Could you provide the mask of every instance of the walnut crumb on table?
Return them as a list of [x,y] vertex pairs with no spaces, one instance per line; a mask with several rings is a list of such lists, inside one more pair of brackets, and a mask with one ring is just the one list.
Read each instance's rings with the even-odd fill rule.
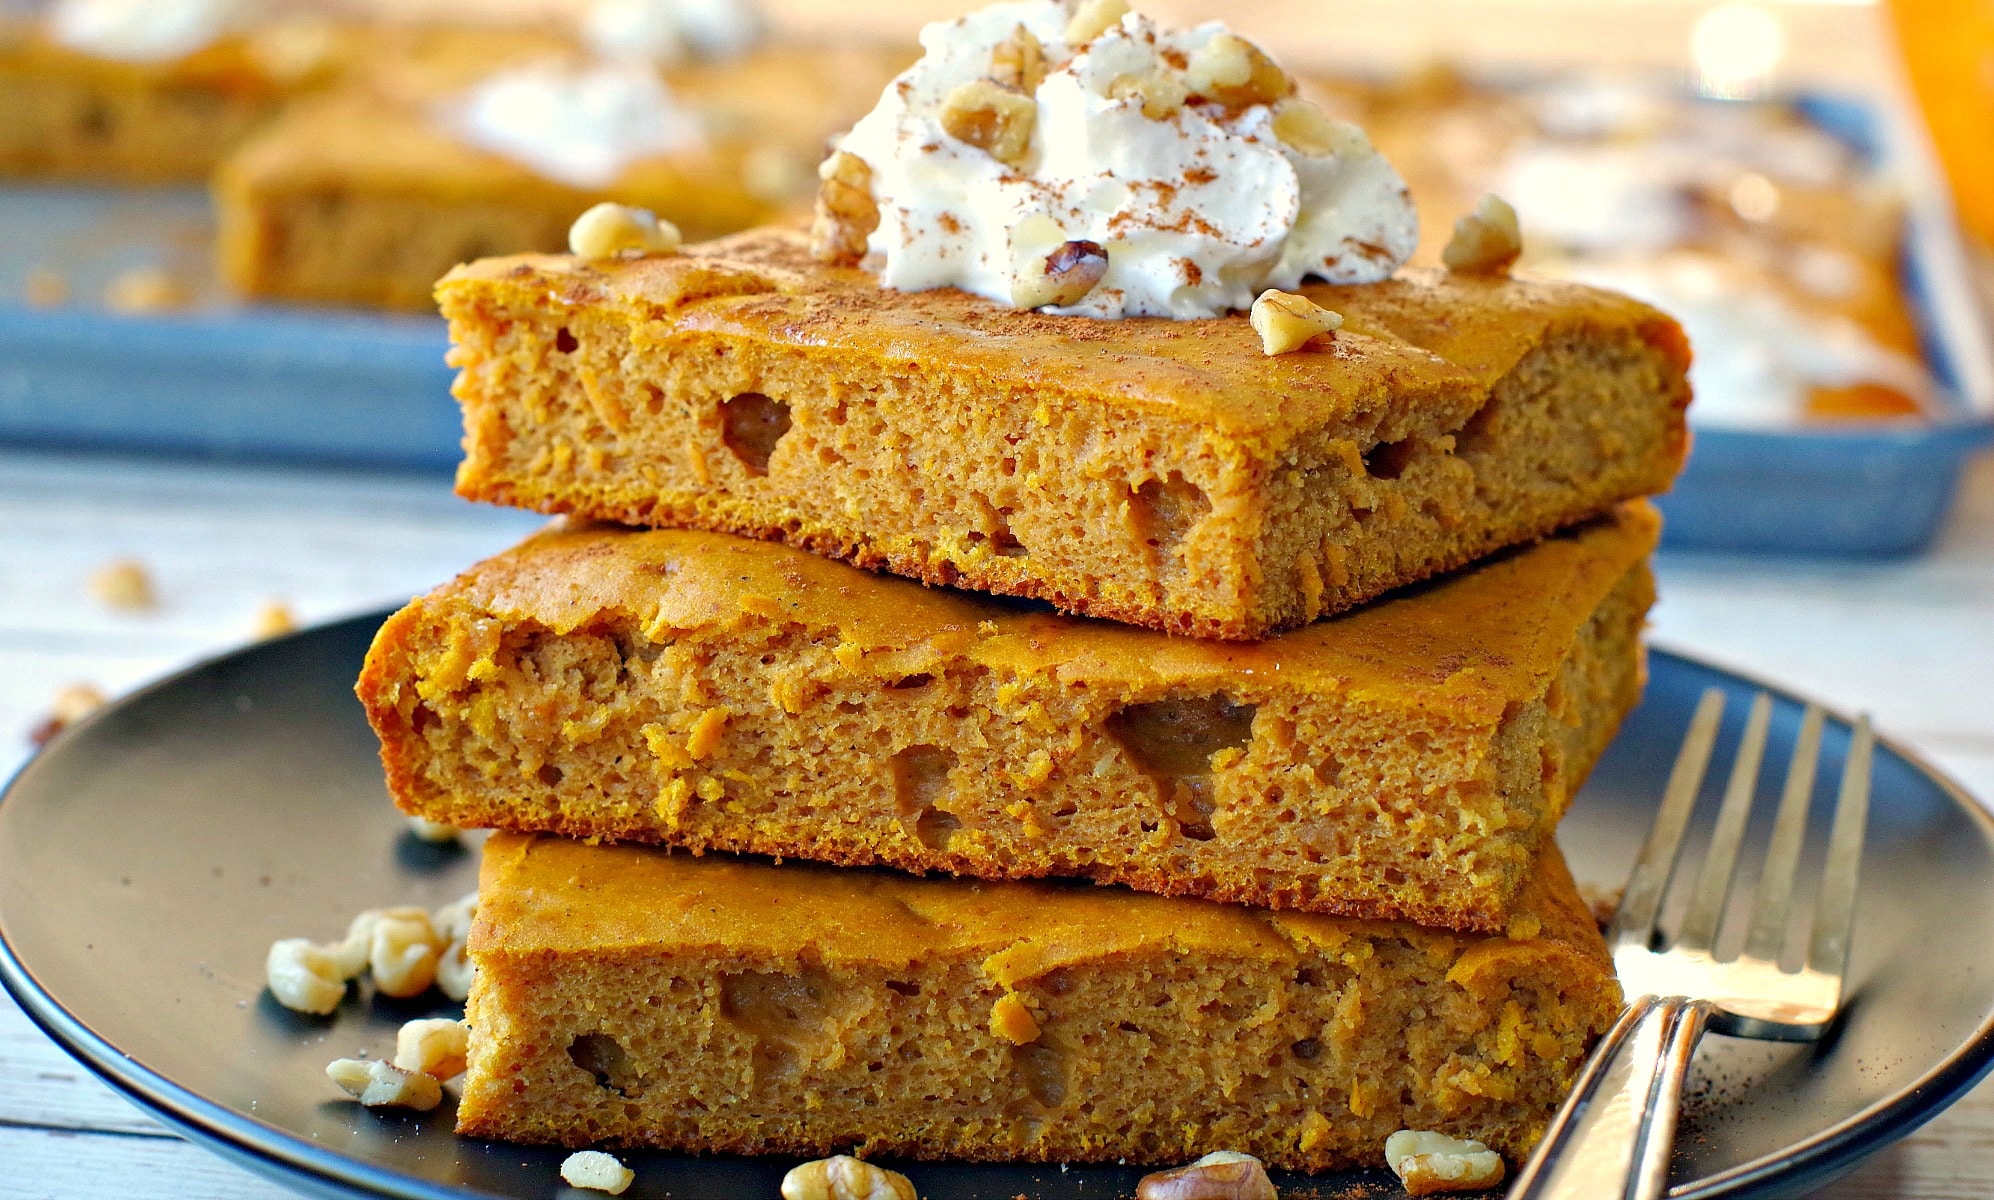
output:
[[561,1178],[572,1187],[605,1192],[613,1195],[620,1194],[628,1188],[635,1179],[634,1173],[613,1156],[599,1151],[581,1151],[573,1154],[563,1161],[560,1170]]
[[135,558],[123,557],[110,560],[93,571],[88,580],[89,594],[108,607],[125,611],[142,611],[157,607],[158,601],[150,574],[144,564]]
[[106,286],[103,298],[105,306],[114,312],[127,315],[153,314],[188,307],[193,301],[192,292],[184,283],[168,272],[158,267],[142,267],[124,271],[113,277]]

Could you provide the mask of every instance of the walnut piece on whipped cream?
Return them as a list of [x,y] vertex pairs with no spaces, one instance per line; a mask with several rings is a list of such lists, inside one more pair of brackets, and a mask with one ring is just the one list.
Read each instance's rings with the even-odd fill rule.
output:
[[1110,265],[1105,250],[1095,242],[1071,241],[1062,244],[1050,253],[1027,264],[1020,271],[1014,283],[1011,299],[1014,306],[1022,309],[1078,304],[1105,276]]
[[1341,314],[1320,306],[1305,296],[1269,289],[1254,301],[1249,318],[1252,329],[1261,336],[1264,354],[1274,356],[1289,353],[1300,349],[1317,336],[1339,330],[1344,322]]
[[1080,0],[1063,30],[1064,41],[1070,46],[1082,46],[1119,24],[1131,10],[1126,0]]
[[1401,1130],[1390,1135],[1384,1148],[1387,1163],[1412,1197],[1447,1192],[1477,1191],[1491,1188],[1502,1182],[1506,1171],[1501,1157],[1478,1141],[1455,1138],[1435,1132]]
[[1034,101],[1022,93],[986,79],[979,79],[958,85],[944,101],[940,114],[940,126],[953,138],[986,151],[997,161],[1011,165],[1022,163],[1029,151],[1038,111]]
[[1293,80],[1259,48],[1230,32],[1221,32],[1205,43],[1190,60],[1185,72],[1187,85],[1194,94],[1231,109],[1273,104],[1296,90]]
[[[1418,223],[1404,183],[1361,132],[1294,98],[1295,83],[1263,50],[1214,22],[1183,30],[1166,30],[1118,0],[1009,0],[922,30],[923,57],[886,88],[877,106],[842,138],[822,171],[816,245],[825,261],[867,265],[886,287],[910,291],[953,286],[1005,304],[1046,308],[1060,316],[1201,318],[1246,308],[1267,288],[1291,292],[1307,277],[1342,284],[1387,279],[1414,251]],[[1020,280],[1064,245],[1101,246],[1106,272],[1069,301]]]
[[1035,93],[1044,78],[1046,70],[1043,47],[1029,31],[1021,25],[993,48],[989,79],[1002,86],[1026,94]]
[[1449,272],[1468,274],[1504,274],[1521,254],[1522,242],[1517,214],[1512,206],[1494,194],[1483,195],[1473,211],[1457,220],[1451,238],[1444,248],[1442,258]]

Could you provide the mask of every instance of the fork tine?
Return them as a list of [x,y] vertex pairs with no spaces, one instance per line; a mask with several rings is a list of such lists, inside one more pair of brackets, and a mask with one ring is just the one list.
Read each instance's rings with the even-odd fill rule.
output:
[[1840,976],[1846,969],[1869,802],[1873,745],[1873,735],[1867,714],[1858,718],[1843,771],[1825,867],[1823,873],[1807,966],[1825,974]]
[[1735,871],[1740,845],[1755,797],[1770,722],[1771,697],[1761,690],[1753,699],[1746,726],[1731,772],[1719,817],[1697,881],[1692,903],[1677,932],[1676,945],[1686,950],[1709,951],[1714,945]]
[[1606,935],[1610,945],[1617,946],[1631,940],[1645,947],[1652,939],[1655,920],[1712,753],[1725,702],[1723,690],[1712,687],[1703,692],[1666,785],[1663,800]]
[[1745,956],[1778,963],[1785,941],[1794,880],[1808,818],[1818,762],[1824,715],[1818,705],[1807,705],[1787,775],[1773,834],[1753,901],[1753,920],[1743,952]]

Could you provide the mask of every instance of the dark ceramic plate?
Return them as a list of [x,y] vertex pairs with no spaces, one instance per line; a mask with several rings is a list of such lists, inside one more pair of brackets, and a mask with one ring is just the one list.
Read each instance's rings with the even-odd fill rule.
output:
[[[0,808],[0,979],[48,1034],[143,1108],[210,1148],[299,1189],[326,1196],[545,1198],[558,1192],[557,1152],[456,1139],[448,1106],[424,1117],[373,1114],[338,1098],[321,1071],[330,1058],[391,1049],[395,1027],[427,1007],[353,998],[326,1020],[289,1014],[261,992],[261,965],[267,944],[281,936],[335,937],[352,911],[389,903],[441,904],[473,886],[474,854],[414,843],[384,798],[374,741],[349,690],[377,617],[312,630],[232,655],[168,680],[105,711],[59,740],[18,775]],[[1698,1096],[1674,1171],[1676,1196],[1788,1196],[1816,1187],[1941,1110],[1987,1070],[1994,1047],[1994,824],[1958,789],[1900,749],[1880,747],[1850,1010],[1838,1034],[1815,1046],[1781,1046],[1709,1037],[1700,1056]],[[1649,691],[1567,820],[1561,837],[1580,880],[1608,884],[1623,879],[1697,695],[1713,685],[1742,700],[1755,684],[1685,658],[1657,652]],[[968,1197],[1101,1200],[1133,1193],[1136,1168],[912,1164],[905,1167],[928,1200]],[[634,1154],[635,1196],[773,1198],[789,1160]],[[1376,1173],[1282,1180],[1299,1195],[1376,1191]],[[1815,819],[1822,825],[1848,732],[1832,721]],[[1798,722],[1798,705],[1781,699],[1768,761],[1783,763]],[[1734,702],[1726,738],[1735,740],[1744,705]],[[1719,771],[1700,815],[1710,818]]]

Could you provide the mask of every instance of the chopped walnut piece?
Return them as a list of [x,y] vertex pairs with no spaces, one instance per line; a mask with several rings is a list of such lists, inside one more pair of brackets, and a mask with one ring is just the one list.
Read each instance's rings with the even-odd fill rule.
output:
[[572,1187],[605,1192],[613,1195],[620,1194],[628,1188],[634,1180],[636,1174],[612,1155],[598,1151],[579,1151],[568,1156],[563,1162],[560,1169],[561,1178]]
[[1249,320],[1252,328],[1261,336],[1265,355],[1274,356],[1298,350],[1319,335],[1339,329],[1344,321],[1340,314],[1316,304],[1305,296],[1268,289],[1258,297],[1251,308]]
[[1077,49],[1119,24],[1131,10],[1127,0],[1081,0],[1066,25],[1062,38],[1069,48]]
[[43,746],[64,730],[107,703],[103,692],[92,684],[78,682],[70,684],[59,690],[52,699],[49,713],[29,731],[29,740],[36,746]]
[[949,136],[987,152],[998,161],[1013,166],[1023,162],[1029,151],[1036,124],[1037,106],[1032,97],[989,80],[975,80],[957,86],[945,99],[939,114],[940,125]]
[[1318,106],[1308,101],[1292,98],[1278,102],[1274,110],[1271,126],[1277,138],[1291,148],[1310,155],[1360,157],[1374,152],[1368,137],[1360,127],[1351,122],[1330,117]]
[[1104,278],[1108,268],[1107,252],[1097,243],[1081,240],[1064,242],[1038,263],[1026,266],[1013,283],[1013,303],[1015,307],[1029,309],[1051,305],[1062,306],[1079,303]]
[[57,308],[68,301],[70,291],[68,282],[60,272],[45,266],[36,266],[27,273],[23,281],[23,297],[32,308]]
[[813,255],[821,261],[842,265],[855,265],[865,257],[869,235],[878,227],[880,216],[871,190],[872,170],[865,161],[847,152],[837,150],[821,164],[818,171],[820,183],[812,232]]
[[1137,1200],[1278,1200],[1278,1193],[1266,1174],[1263,1164],[1256,1157],[1233,1151],[1218,1151],[1206,1155],[1186,1166],[1145,1176],[1137,1183]]
[[436,964],[436,986],[447,998],[461,1003],[466,999],[477,976],[477,965],[468,957],[466,940],[458,939],[448,945]]
[[477,909],[479,894],[472,890],[449,904],[435,910],[431,915],[432,925],[438,935],[448,941],[461,941],[467,937]]
[[1159,70],[1145,73],[1117,76],[1108,85],[1107,95],[1112,99],[1139,98],[1144,115],[1154,120],[1165,120],[1181,110],[1189,94],[1187,86],[1173,74]]
[[440,1080],[450,1079],[465,1072],[469,1029],[467,1023],[446,1018],[417,1019],[404,1023],[398,1031],[393,1065],[403,1070],[423,1073]]
[[156,607],[158,602],[150,574],[142,562],[133,558],[117,558],[104,563],[91,574],[88,583],[91,594],[99,601],[112,608],[129,611],[140,611]]
[[1028,95],[1035,94],[1046,75],[1043,46],[1021,23],[1009,37],[994,46],[990,76],[996,83]]
[[385,910],[365,910],[356,915],[349,924],[348,932],[342,941],[325,947],[332,956],[342,979],[354,979],[368,969],[374,928]]
[[1248,41],[1228,32],[1216,35],[1193,55],[1186,69],[1186,80],[1191,93],[1229,108],[1243,108],[1258,104],[1272,104],[1293,92],[1295,85],[1288,75],[1265,53]]
[[604,259],[626,255],[666,254],[676,251],[682,242],[680,231],[672,222],[660,219],[650,210],[603,201],[586,210],[572,223],[568,237],[571,253],[586,259]]
[[1411,1196],[1489,1189],[1502,1182],[1506,1172],[1502,1158],[1478,1141],[1459,1139],[1435,1132],[1401,1130],[1388,1137],[1385,1147],[1386,1161]]
[[266,983],[273,997],[287,1009],[317,1015],[329,1014],[337,1008],[346,993],[345,979],[335,958],[329,950],[302,938],[289,938],[272,943],[266,957]]
[[478,901],[478,894],[472,891],[451,904],[437,910],[432,915],[432,925],[447,944],[436,966],[436,987],[448,998],[461,1002],[466,999],[476,975],[476,965],[468,958],[467,945],[469,932]]
[[845,1154],[804,1163],[790,1170],[783,1179],[780,1190],[783,1200],[919,1200],[911,1181],[905,1176]]
[[1450,272],[1466,274],[1504,274],[1521,254],[1522,243],[1517,214],[1511,205],[1491,193],[1484,196],[1471,213],[1457,220],[1452,236],[1442,252],[1443,261]]
[[141,315],[158,313],[186,307],[192,302],[193,296],[186,285],[167,271],[156,267],[142,267],[123,271],[110,280],[104,291],[104,304],[112,311],[127,315]]
[[365,1107],[403,1107],[428,1112],[440,1103],[442,1094],[439,1081],[431,1075],[408,1071],[378,1060],[340,1059],[328,1064],[326,1075]]
[[427,910],[410,907],[382,911],[373,925],[368,954],[368,964],[378,993],[395,998],[412,997],[426,991],[435,982],[437,964],[446,945],[433,929]]

